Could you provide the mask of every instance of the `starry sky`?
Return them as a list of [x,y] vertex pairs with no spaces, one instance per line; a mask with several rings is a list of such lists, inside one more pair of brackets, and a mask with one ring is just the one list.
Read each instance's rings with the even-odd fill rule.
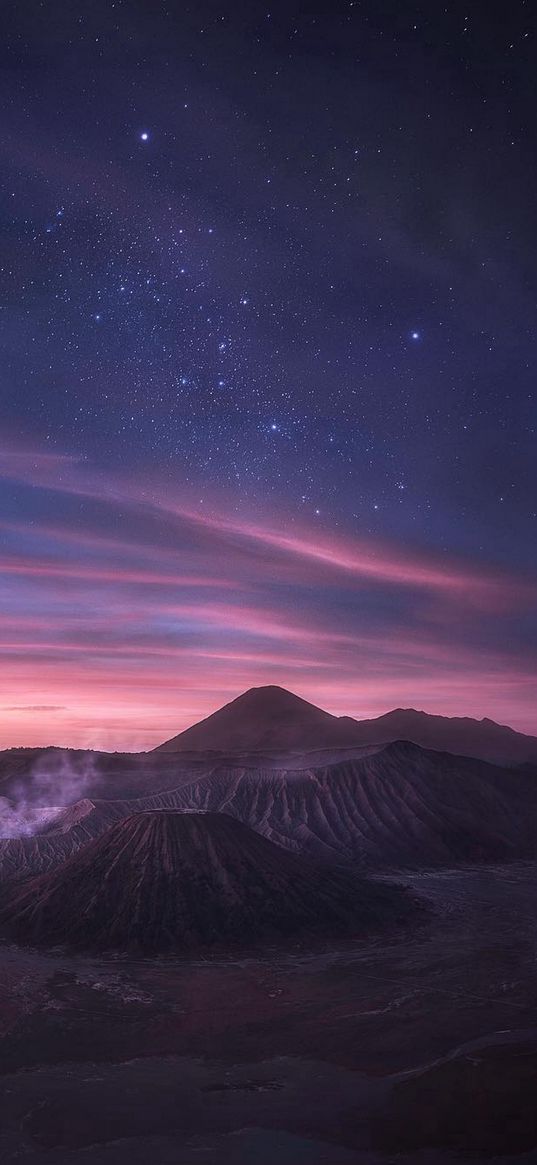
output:
[[489,716],[536,734],[537,597],[536,342],[537,20],[533,4],[410,4],[404,0],[245,2],[6,0],[2,8],[0,192],[0,747],[52,743],[115,749],[150,748],[254,684],[279,683],[339,714],[374,716],[401,705],[449,715]]

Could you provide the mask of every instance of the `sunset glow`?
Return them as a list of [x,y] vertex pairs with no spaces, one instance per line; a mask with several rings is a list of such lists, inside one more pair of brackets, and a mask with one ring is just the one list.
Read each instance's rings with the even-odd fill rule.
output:
[[527,731],[534,731],[535,678],[521,630],[536,595],[531,581],[463,558],[436,556],[368,538],[356,538],[318,526],[315,531],[281,513],[231,513],[212,504],[194,506],[191,491],[106,474],[72,459],[21,449],[0,458],[4,480],[16,493],[18,518],[2,524],[1,707],[1,746],[56,744],[108,749],[146,750],[249,687],[276,682],[336,713],[370,718],[397,706],[414,706],[445,715],[487,715]]

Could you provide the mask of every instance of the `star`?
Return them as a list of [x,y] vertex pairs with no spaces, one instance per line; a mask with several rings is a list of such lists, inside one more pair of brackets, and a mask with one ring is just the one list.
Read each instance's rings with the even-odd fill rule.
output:
[[[212,4],[191,6],[110,0],[91,27],[76,18],[57,36],[48,37],[38,16],[44,5],[3,5],[16,103],[3,112],[4,255],[0,277],[11,285],[0,306],[16,388],[1,401],[9,433],[32,451],[42,436],[58,454],[58,474],[91,476],[105,497],[115,471],[140,490],[172,492],[171,505],[188,507],[203,487],[207,506],[228,522],[271,526],[297,520],[293,539],[336,536],[348,547],[377,536],[379,559],[394,541],[394,578],[371,604],[380,628],[414,636],[418,660],[423,636],[431,634],[431,654],[414,671],[415,698],[461,708],[478,674],[466,666],[465,628],[454,619],[421,621],[419,595],[411,601],[405,555],[448,563],[437,593],[451,593],[449,558],[468,555],[469,577],[508,562],[510,573],[537,570],[537,487],[530,473],[535,439],[534,304],[525,284],[524,256],[531,244],[527,193],[518,178],[537,153],[537,134],[525,124],[523,96],[536,46],[513,10],[501,34],[473,15],[461,58],[461,19],[431,12],[426,29],[409,4],[403,22],[416,38],[385,31],[368,39],[368,76],[389,78],[376,94],[375,117],[364,118],[360,102],[342,102],[338,75],[356,67],[369,6],[350,0],[302,29],[290,4],[254,29],[255,52],[244,51],[249,21],[211,18]],[[140,649],[151,678],[170,664],[145,649],[153,632],[160,652],[171,589],[141,589],[126,565],[114,596],[94,586],[97,647],[122,611],[121,636],[148,635]],[[28,602],[28,643],[51,609],[81,655],[93,597],[88,580],[66,597],[50,567],[39,579],[44,608],[35,614],[32,586],[24,594],[13,584],[13,616]],[[154,540],[144,506],[132,504],[123,519],[88,500],[84,531],[73,530],[85,561],[117,553],[85,538],[124,523],[131,543],[162,543],[162,575],[173,577],[160,517]],[[323,570],[302,550],[292,578],[307,592],[332,636],[337,563]],[[45,499],[23,494],[28,519],[55,529],[76,521],[78,504],[47,488]],[[518,634],[522,661],[530,622],[514,600],[505,633],[485,609],[474,640],[499,649]],[[231,574],[253,586],[253,552],[232,556],[217,542],[222,564],[222,614]],[[456,651],[460,631],[462,691],[449,687],[441,640]],[[442,565],[415,570],[419,592],[435,594]],[[357,638],[368,620],[369,600],[344,607]],[[26,562],[32,552],[24,531],[10,534],[10,553]],[[26,44],[32,60],[43,35],[47,66],[27,76]],[[296,601],[267,580],[267,609]],[[0,511],[18,511],[18,497],[0,480]],[[516,684],[515,716],[533,722]],[[307,140],[306,151],[288,149],[291,128]],[[344,682],[353,688],[352,667],[341,643]],[[64,468],[62,459],[81,455],[91,468]],[[129,675],[118,632],[118,672]],[[32,472],[41,480],[53,471],[48,460]],[[326,671],[337,701],[343,680]],[[224,690],[235,666],[221,661]],[[448,160],[457,190],[445,193]],[[415,68],[426,98],[415,101]],[[57,121],[58,91],[70,93]],[[239,651],[243,626],[225,648]],[[185,519],[185,544],[199,539]],[[492,711],[505,700],[486,690]],[[282,645],[281,668],[294,680]],[[181,44],[180,62],[174,60],[172,40]],[[203,649],[213,638],[209,619]]]

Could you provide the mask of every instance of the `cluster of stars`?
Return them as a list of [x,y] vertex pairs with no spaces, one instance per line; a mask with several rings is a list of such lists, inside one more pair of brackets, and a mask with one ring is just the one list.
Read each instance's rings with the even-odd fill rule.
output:
[[[474,20],[447,11],[431,19],[422,45],[422,24],[404,8],[394,23],[371,4],[351,6],[330,16],[330,36],[337,49],[339,68],[326,44],[326,18],[281,5],[247,31],[233,13],[220,22],[209,7],[191,26],[164,10],[150,20],[140,7],[140,40],[159,44],[159,60],[135,56],[120,7],[108,49],[100,30],[88,40],[93,18],[78,22],[72,34],[79,62],[79,88],[61,121],[42,129],[50,171],[12,164],[9,205],[4,212],[4,278],[11,289],[3,309],[12,418],[39,425],[46,439],[129,464],[144,456],[180,479],[234,490],[237,498],[290,502],[335,525],[457,543],[461,518],[472,532],[498,504],[534,515],[535,503],[526,504],[528,452],[535,435],[533,383],[534,311],[520,280],[524,215],[515,213],[523,187],[499,180],[507,150],[525,131],[514,94],[508,109],[494,88],[493,73],[483,74],[483,61],[530,50],[528,30],[514,21],[507,45],[479,39]],[[494,464],[475,450],[481,430],[494,434],[502,449]],[[86,95],[97,86],[96,44],[100,45],[99,93],[89,119]],[[451,80],[433,64],[440,46],[452,62]],[[24,72],[16,101],[35,112]],[[409,75],[423,75],[424,98],[416,103]],[[115,84],[115,53],[123,59],[127,87]],[[469,68],[479,81],[475,95],[462,95]],[[18,52],[16,30],[6,30],[9,51]],[[498,182],[481,176],[497,159]],[[465,195],[473,183],[480,192],[473,206]],[[237,51],[245,36],[252,37],[247,55]]]

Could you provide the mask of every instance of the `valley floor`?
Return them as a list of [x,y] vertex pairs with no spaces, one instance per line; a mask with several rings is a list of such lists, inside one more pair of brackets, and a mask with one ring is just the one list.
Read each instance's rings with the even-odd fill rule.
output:
[[403,878],[432,906],[432,913],[416,929],[335,951],[213,962],[87,959],[0,947],[0,1160],[28,1165],[261,1165],[361,1165],[490,1161],[500,1153],[502,1162],[537,1162],[537,974],[537,867],[521,864],[414,875]]

